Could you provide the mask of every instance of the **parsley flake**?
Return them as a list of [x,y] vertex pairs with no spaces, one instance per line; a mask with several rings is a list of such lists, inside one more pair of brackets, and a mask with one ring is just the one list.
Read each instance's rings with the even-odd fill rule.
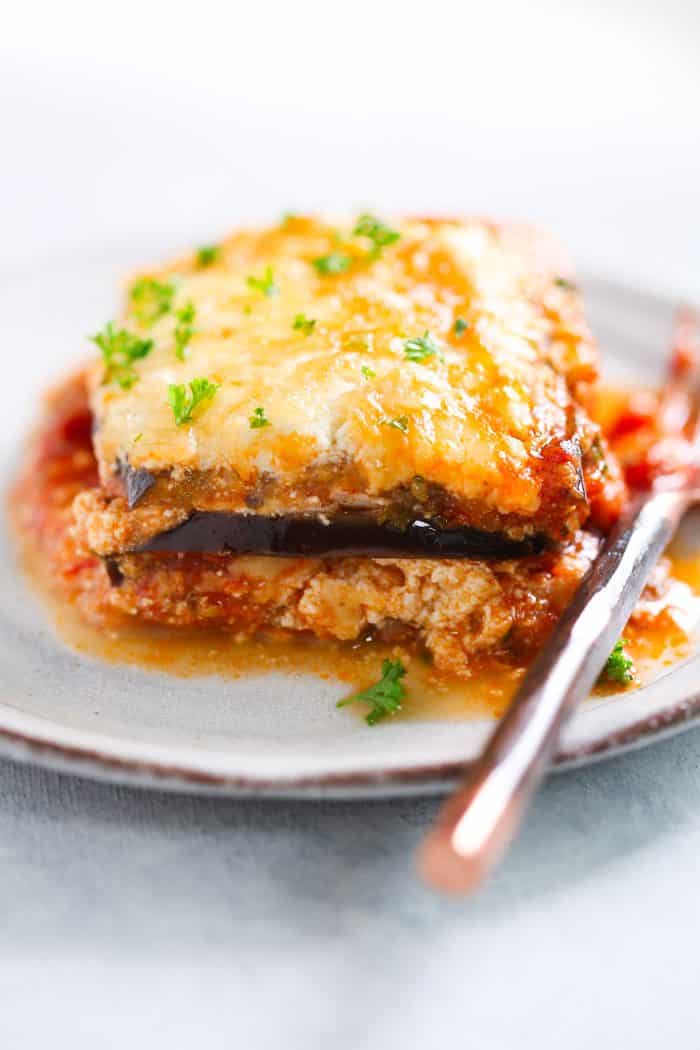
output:
[[405,675],[407,671],[400,660],[393,661],[386,659],[382,665],[382,673],[380,681],[357,694],[337,703],[337,707],[343,707],[356,702],[363,702],[371,705],[371,709],[365,718],[367,725],[372,726],[384,718],[395,714],[402,709],[402,701],[407,693],[401,680]]
[[195,330],[192,324],[195,318],[196,312],[194,305],[190,300],[176,314],[178,323],[175,328],[174,334],[175,342],[175,355],[179,361],[183,361],[185,356],[185,350],[191,339]]
[[628,684],[634,680],[636,673],[633,661],[628,657],[625,651],[626,639],[621,638],[614,647],[607,660],[601,676],[605,676],[608,680],[620,684]]
[[114,379],[124,391],[130,389],[137,380],[138,376],[133,366],[135,361],[145,357],[153,348],[153,341],[141,339],[124,329],[116,329],[110,321],[102,331],[89,338],[101,351],[105,366],[104,384]]
[[316,324],[316,320],[308,317],[303,313],[297,313],[292,324],[293,329],[302,331],[307,336],[311,334]]
[[343,253],[338,252],[334,252],[325,256],[317,257],[311,261],[318,274],[323,276],[340,274],[345,272],[350,266],[352,261],[351,257]]
[[380,421],[382,425],[388,426],[398,430],[405,434],[408,432],[409,422],[408,416],[404,415],[393,419],[383,419]]
[[266,417],[264,408],[258,405],[255,409],[249,420],[251,430],[252,429],[259,429],[271,425],[270,420]]
[[142,324],[150,326],[171,310],[173,298],[176,290],[174,284],[161,282],[151,278],[144,278],[139,280],[132,286],[130,296],[135,316]]
[[361,368],[362,375],[366,378],[371,379],[376,378],[376,373],[373,369],[366,365],[363,365]]
[[414,362],[422,362],[439,353],[439,348],[428,331],[426,331],[423,337],[416,337],[408,339],[404,343],[404,351],[407,359]]
[[201,246],[196,253],[196,260],[199,267],[204,268],[214,264],[218,259],[220,252],[220,247],[215,244]]
[[578,291],[577,287],[574,283],[567,279],[562,277],[558,277],[554,279],[554,284],[558,287],[568,291]]
[[470,326],[468,322],[462,318],[456,318],[454,325],[454,331],[455,335],[460,336],[467,330],[468,330]]
[[247,284],[251,289],[259,291],[268,298],[278,294],[279,290],[275,284],[272,267],[268,266],[265,270],[263,277],[259,278],[252,276],[247,277]]
[[185,384],[171,384],[168,388],[168,400],[173,411],[177,426],[190,422],[194,411],[202,402],[212,399],[219,388],[219,384],[202,377],[198,377],[189,382],[189,392]]
[[400,237],[400,233],[386,225],[370,214],[366,213],[359,217],[353,232],[353,236],[363,236],[368,238],[372,243],[371,257],[376,259],[380,256],[384,248],[396,242]]
[[601,474],[605,476],[609,473],[609,467],[605,458],[605,454],[600,434],[596,434],[593,439],[590,450],[590,454],[595,464],[599,468]]

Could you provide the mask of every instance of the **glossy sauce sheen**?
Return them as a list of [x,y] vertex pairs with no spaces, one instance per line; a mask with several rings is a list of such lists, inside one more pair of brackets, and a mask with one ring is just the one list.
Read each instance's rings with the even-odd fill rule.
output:
[[[126,662],[183,676],[217,673],[228,678],[274,670],[316,674],[346,682],[349,694],[378,680],[383,657],[401,658],[408,670],[405,716],[460,718],[502,712],[524,673],[524,662],[515,662],[523,647],[508,646],[508,654],[493,646],[488,657],[471,655],[466,678],[457,679],[436,668],[406,644],[380,643],[368,637],[355,644],[313,640],[308,633],[286,634],[268,632],[256,641],[240,642],[238,632],[201,626],[156,627],[134,618],[113,617],[91,598],[104,592],[104,571],[94,558],[81,553],[70,538],[71,507],[75,494],[95,485],[95,465],[90,446],[90,422],[80,381],[71,380],[54,394],[47,421],[28,450],[28,459],[10,503],[20,542],[25,542],[28,573],[53,607],[60,633],[70,645],[89,655],[113,662]],[[689,634],[697,620],[700,560],[678,546],[684,557],[677,562],[677,583],[669,598],[665,583],[659,589],[652,586],[642,606],[642,616],[624,631],[644,681],[661,667],[689,653]],[[245,558],[253,575],[275,574],[279,565],[278,558]],[[91,610],[101,627],[90,627],[80,618]],[[47,595],[48,580],[56,590]],[[361,705],[349,709],[363,714]],[[533,648],[524,647],[530,657]]]
[[[426,659],[402,647],[392,646],[369,639],[350,644],[305,637],[285,638],[271,634],[252,640],[236,641],[228,631],[201,629],[172,629],[135,622],[101,630],[83,621],[75,607],[65,601],[65,596],[48,591],[30,552],[23,552],[27,576],[50,609],[56,629],[64,642],[83,655],[115,664],[125,663],[186,678],[217,675],[227,679],[272,672],[313,675],[347,684],[349,696],[378,680],[382,659],[401,659],[409,672],[404,680],[407,694],[399,719],[458,720],[466,718],[499,717],[511,700],[527,668],[507,658],[488,657],[475,666],[472,677],[465,679],[436,672]],[[700,620],[700,555],[672,557],[674,577],[681,582],[662,613],[643,627],[626,629],[627,651],[633,659],[639,675],[639,684],[646,684],[666,668],[691,654],[691,635]],[[602,684],[595,689],[598,696],[625,694],[618,686]],[[348,717],[363,716],[364,710],[360,704],[345,708]]]

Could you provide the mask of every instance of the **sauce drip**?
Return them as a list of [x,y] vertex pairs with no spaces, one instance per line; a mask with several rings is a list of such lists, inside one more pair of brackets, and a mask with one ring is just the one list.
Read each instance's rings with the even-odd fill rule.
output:
[[[513,696],[527,668],[510,655],[484,657],[472,663],[469,679],[438,672],[428,659],[403,645],[381,642],[369,637],[354,644],[320,640],[312,636],[269,631],[262,637],[242,641],[228,629],[167,627],[125,618],[108,625],[92,626],[58,583],[48,581],[81,569],[81,561],[58,559],[60,573],[47,568],[47,553],[31,537],[40,533],[45,546],[59,545],[66,532],[66,510],[76,492],[95,483],[93,458],[90,448],[90,420],[80,385],[69,384],[60,397],[69,399],[68,407],[59,400],[53,425],[39,435],[37,463],[45,473],[26,472],[25,494],[12,509],[13,518],[23,506],[26,520],[17,519],[17,535],[25,539],[23,554],[28,577],[49,608],[62,641],[86,657],[189,678],[213,674],[229,680],[245,675],[279,671],[342,681],[350,695],[378,681],[383,659],[401,659],[407,670],[403,718],[459,720],[500,715]],[[671,591],[650,589],[641,615],[634,618],[625,631],[626,648],[637,668],[639,684],[644,684],[693,651],[692,635],[700,619],[700,547],[686,528],[669,553],[673,571]],[[619,416],[620,393],[601,392],[596,415],[605,422],[607,412]],[[628,690],[604,681],[595,688],[598,695],[619,695]],[[37,475],[44,486],[42,500],[26,497],[37,493]],[[344,709],[361,717],[365,712],[360,704]],[[664,595],[655,602],[654,593]]]
[[[106,629],[84,622],[75,606],[47,587],[38,560],[25,550],[23,561],[30,582],[48,607],[57,632],[64,643],[86,657],[116,664],[125,663],[186,678],[215,675],[232,681],[244,675],[277,672],[315,675],[323,680],[334,679],[348,685],[348,696],[377,681],[382,660],[400,658],[408,670],[404,683],[408,693],[399,719],[460,721],[466,718],[499,717],[507,707],[526,671],[526,666],[492,656],[475,665],[471,678],[465,679],[435,671],[429,660],[403,647],[368,639],[353,643],[343,643],[300,635],[291,638],[271,632],[254,639],[238,640],[228,631],[216,629],[174,629],[133,621]],[[693,650],[692,633],[700,620],[700,554],[676,556],[670,551],[675,583],[657,616],[625,630],[626,649],[634,661],[641,685],[648,683],[673,664],[688,657]],[[628,690],[602,682],[595,689],[596,696],[623,696]],[[362,717],[365,712],[361,704],[344,708],[349,717]]]

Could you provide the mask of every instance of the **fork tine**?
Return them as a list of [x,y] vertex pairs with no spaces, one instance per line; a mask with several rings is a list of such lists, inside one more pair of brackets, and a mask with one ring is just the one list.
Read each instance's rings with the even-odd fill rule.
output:
[[678,310],[674,319],[668,374],[660,402],[660,420],[662,432],[669,434],[681,434],[690,426],[696,427],[700,413],[700,313],[689,305]]
[[672,337],[672,358],[671,369],[673,374],[682,375],[698,367],[698,355],[700,351],[700,313],[692,307],[686,305],[678,309],[674,321]]

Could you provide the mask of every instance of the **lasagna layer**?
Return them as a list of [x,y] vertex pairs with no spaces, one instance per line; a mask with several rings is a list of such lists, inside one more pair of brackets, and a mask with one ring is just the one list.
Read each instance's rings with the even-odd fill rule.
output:
[[[289,218],[276,227],[239,232],[216,247],[143,274],[130,286],[123,319],[99,338],[104,357],[90,372],[89,393],[102,494],[77,503],[96,552],[114,555],[148,545],[149,539],[186,522],[194,513],[254,513],[259,516],[312,515],[323,521],[350,514],[396,527],[418,518],[445,528],[469,528],[519,541],[537,536],[556,541],[572,537],[598,507],[602,520],[610,516],[623,494],[613,463],[607,464],[600,434],[585,412],[589,385],[596,375],[596,352],[567,263],[549,239],[532,228],[477,220],[407,220],[390,229],[365,216],[358,223],[336,226],[311,218]],[[193,408],[193,382],[204,395]]]
[[[231,630],[232,640],[269,630],[350,641],[370,633],[384,640],[413,645],[430,655],[438,669],[465,676],[474,658],[488,653],[526,658],[541,644],[595,555],[599,541],[594,534],[580,530],[567,544],[536,557],[486,561],[385,558],[272,558],[173,552],[125,553],[101,560],[85,545],[80,525],[74,526],[73,505],[100,495],[97,466],[91,444],[91,421],[81,377],[76,377],[51,396],[47,420],[30,450],[13,498],[21,534],[39,554],[41,575],[74,600],[87,620],[112,626],[126,619],[178,627],[219,627]],[[664,570],[660,570],[652,597],[664,589]]]

